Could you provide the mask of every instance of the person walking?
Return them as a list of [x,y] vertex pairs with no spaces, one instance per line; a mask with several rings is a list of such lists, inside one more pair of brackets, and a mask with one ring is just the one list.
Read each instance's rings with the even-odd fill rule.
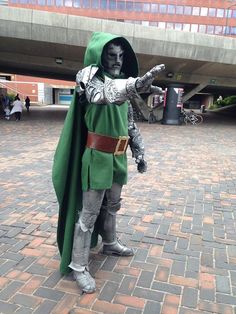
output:
[[15,98],[17,100],[14,100],[14,101],[12,105],[13,106],[11,111],[10,115],[14,114],[15,115],[15,119],[16,121],[20,121],[21,119],[22,111],[23,109],[23,105],[19,97]]
[[27,110],[28,114],[29,112],[30,102],[30,98],[27,96],[25,100],[25,106]]

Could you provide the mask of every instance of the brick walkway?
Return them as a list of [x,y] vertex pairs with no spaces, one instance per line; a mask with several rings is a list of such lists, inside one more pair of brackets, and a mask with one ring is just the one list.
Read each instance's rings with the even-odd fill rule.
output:
[[62,277],[58,271],[59,259],[56,243],[56,232],[58,208],[51,181],[51,171],[53,155],[66,111],[47,108],[32,108],[29,116],[25,111],[21,122],[0,120],[0,200],[0,313],[42,314],[53,313],[87,314],[91,313],[124,314],[174,314],[211,313],[234,314],[236,306],[236,232],[235,228],[236,190],[236,121],[228,118],[207,117],[201,126],[170,126],[143,123],[139,124],[145,140],[149,170],[146,174],[138,174],[129,153],[129,182],[123,191],[123,203],[118,218],[118,231],[121,238],[136,249],[136,256],[127,258],[107,257],[99,253],[99,248],[91,253],[91,270],[97,281],[97,293],[90,295],[82,295],[71,277]]

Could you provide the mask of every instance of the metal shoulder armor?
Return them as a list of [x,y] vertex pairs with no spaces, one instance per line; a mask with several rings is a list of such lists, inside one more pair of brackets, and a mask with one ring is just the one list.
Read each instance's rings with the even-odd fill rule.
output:
[[78,72],[76,76],[76,81],[77,85],[76,89],[79,94],[80,94],[84,93],[86,88],[88,84],[92,79],[95,75],[98,70],[98,67],[94,66],[88,66],[79,71]]

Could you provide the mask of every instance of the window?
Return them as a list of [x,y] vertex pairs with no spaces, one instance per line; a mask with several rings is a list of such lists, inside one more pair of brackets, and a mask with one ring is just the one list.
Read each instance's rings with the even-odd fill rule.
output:
[[[90,8],[90,0],[82,0],[83,2],[83,8]],[[69,1],[71,0],[67,0],[65,1]]]
[[45,5],[45,0],[38,0],[38,5],[46,6]]
[[205,7],[201,7],[200,14],[202,16],[207,16],[208,10],[209,9]]
[[64,2],[66,7],[72,7],[72,0],[65,0]]
[[125,11],[125,1],[118,1],[117,4],[117,10],[121,11]]
[[228,26],[226,27],[224,27],[223,32],[224,35],[229,35],[230,33],[230,27]]
[[106,10],[107,8],[107,0],[101,0],[100,3],[100,7],[102,10]]
[[[99,0],[91,0],[91,8],[95,9],[99,9]],[[76,0],[78,1],[80,0]]]
[[202,33],[206,33],[206,25],[199,25],[199,32]]
[[142,4],[143,8],[143,12],[150,12],[150,4],[148,3],[144,3]]
[[169,29],[174,29],[174,23],[168,23],[170,22],[166,23],[166,28]]
[[151,3],[151,13],[157,13],[158,11],[158,5],[156,4]]
[[55,0],[56,4],[56,6],[63,6],[63,0]]
[[134,2],[134,11],[137,12],[142,12],[142,3],[138,2]]
[[149,25],[152,26],[158,26],[158,22],[149,22]]
[[167,5],[161,4],[159,6],[159,12],[162,14],[166,14],[167,12]]
[[184,8],[183,6],[176,6],[176,14],[178,14],[182,15],[184,11],[183,7]]
[[191,32],[198,32],[198,24],[191,24]]
[[200,7],[193,7],[192,10],[192,15],[197,16],[201,15],[200,14]]
[[130,12],[133,11],[133,2],[129,1],[127,1],[126,4],[126,10]]
[[208,13],[209,16],[214,17],[216,16],[216,8],[209,8]]
[[173,5],[168,5],[167,9],[167,13],[170,14],[175,14],[175,6]]
[[184,15],[191,15],[192,13],[192,7],[188,6],[184,6]]
[[76,8],[80,8],[81,7],[80,2],[80,0],[74,0],[74,7]]
[[207,25],[207,33],[210,34],[214,34],[214,26],[212,25]]
[[232,18],[236,18],[236,10],[233,10],[232,13]]
[[166,25],[166,23],[164,22],[159,22],[158,25],[159,28],[164,29],[165,29]]
[[183,24],[183,31],[190,31],[190,24]]
[[141,25],[142,24],[144,26],[149,26],[149,21],[142,21]]
[[221,26],[215,26],[215,34],[222,34],[223,32],[223,27]]
[[180,23],[175,23],[175,30],[182,30],[182,24]]
[[116,10],[116,0],[109,0],[109,10]]
[[224,17],[224,9],[217,9],[217,11],[216,16],[219,17]]
[[231,27],[231,33],[232,35],[236,35],[236,27]]
[[225,15],[227,18],[231,18],[232,14],[232,10],[228,9],[225,10]]
[[54,4],[54,0],[47,0],[47,5],[49,6],[53,6]]

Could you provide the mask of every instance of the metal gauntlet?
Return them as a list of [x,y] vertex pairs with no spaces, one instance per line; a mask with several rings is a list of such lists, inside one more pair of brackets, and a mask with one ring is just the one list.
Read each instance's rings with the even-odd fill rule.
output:
[[132,157],[135,158],[136,163],[139,163],[141,159],[142,161],[144,158],[144,146],[143,139],[137,126],[134,122],[133,115],[133,109],[131,104],[129,101],[128,114],[128,133],[130,138],[130,142],[129,143],[132,153]]

